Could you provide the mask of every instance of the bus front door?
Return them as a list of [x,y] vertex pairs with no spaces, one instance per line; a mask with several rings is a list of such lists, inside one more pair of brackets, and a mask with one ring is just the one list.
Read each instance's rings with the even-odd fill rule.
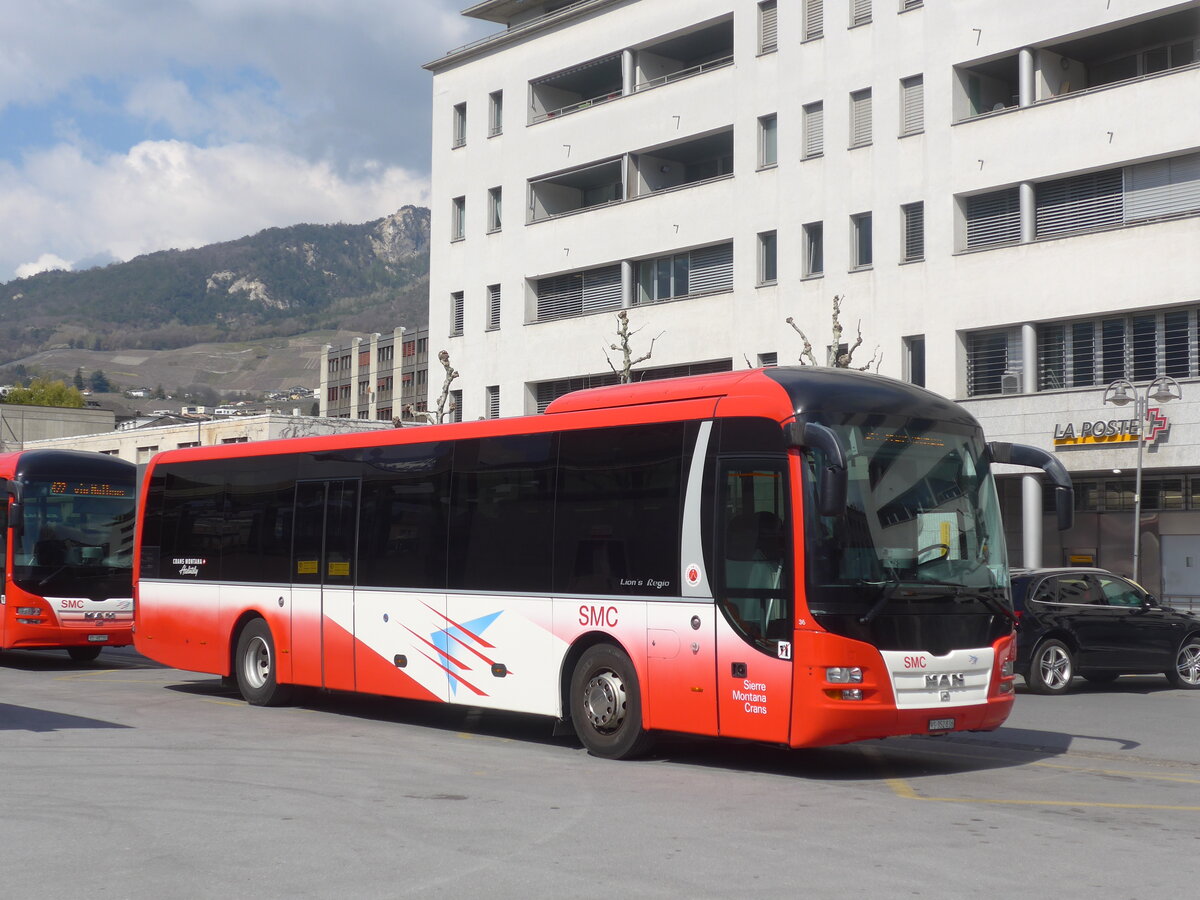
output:
[[790,729],[793,673],[791,633],[793,609],[788,466],[786,458],[720,459],[718,473],[716,602],[720,613],[717,618],[717,678],[719,734],[772,742],[787,742]]
[[299,482],[296,490],[292,570],[293,586],[292,609],[292,661],[293,679],[296,683],[318,685],[329,689],[354,690],[356,685],[354,657],[354,595],[359,495],[359,481],[350,479]]

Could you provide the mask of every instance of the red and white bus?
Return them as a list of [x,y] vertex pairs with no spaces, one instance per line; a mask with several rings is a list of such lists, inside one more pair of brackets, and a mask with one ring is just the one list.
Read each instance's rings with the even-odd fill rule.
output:
[[132,572],[137,466],[116,457],[87,452],[60,450],[32,450],[0,454],[0,488],[7,514],[4,521],[0,603],[0,649],[63,648],[76,661],[94,660],[105,646],[126,646],[132,643],[133,607]]
[[143,478],[137,548],[135,645],[140,652],[169,666],[232,677],[250,704],[285,703],[293,686],[311,686],[541,714],[569,722],[593,754],[620,759],[642,751],[655,730],[749,738],[801,747],[904,734],[995,729],[1011,710],[1015,651],[1004,541],[990,465],[994,461],[1039,465],[1052,475],[1069,515],[1071,483],[1054,457],[1033,448],[985,443],[978,423],[957,404],[910,384],[847,370],[783,367],[586,390],[557,399],[542,416],[170,451],[154,456]]

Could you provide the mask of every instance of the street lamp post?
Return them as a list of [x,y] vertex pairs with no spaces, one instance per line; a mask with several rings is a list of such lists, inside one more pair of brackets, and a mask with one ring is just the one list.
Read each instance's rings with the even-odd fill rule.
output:
[[1122,378],[1111,383],[1106,389],[1103,402],[1121,407],[1134,402],[1134,417],[1137,423],[1137,458],[1135,484],[1132,558],[1132,577],[1135,582],[1140,580],[1140,522],[1142,499],[1143,450],[1149,403],[1151,399],[1162,404],[1182,397],[1182,390],[1177,381],[1169,376],[1158,376],[1146,386],[1142,393],[1130,380]]

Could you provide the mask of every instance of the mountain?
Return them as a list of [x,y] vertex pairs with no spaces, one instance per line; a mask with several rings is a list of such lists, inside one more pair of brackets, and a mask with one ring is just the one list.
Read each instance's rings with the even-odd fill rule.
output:
[[130,261],[78,272],[51,271],[0,285],[0,367],[53,353],[69,367],[67,349],[102,354],[134,350],[168,350],[196,345],[279,339],[315,331],[365,333],[390,330],[397,325],[423,328],[427,320],[429,209],[407,205],[391,216],[363,224],[301,225],[267,229],[252,236],[190,250],[170,250],[139,256]]

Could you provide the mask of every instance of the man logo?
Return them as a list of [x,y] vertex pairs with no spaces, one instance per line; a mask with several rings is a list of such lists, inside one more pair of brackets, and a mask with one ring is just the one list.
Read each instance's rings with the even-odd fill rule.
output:
[[938,674],[927,674],[925,677],[925,687],[928,689],[941,689],[961,687],[965,687],[965,673],[940,673]]

